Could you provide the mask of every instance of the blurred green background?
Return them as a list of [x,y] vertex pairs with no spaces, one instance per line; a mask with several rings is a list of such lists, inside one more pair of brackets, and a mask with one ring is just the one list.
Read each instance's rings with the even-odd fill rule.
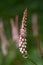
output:
[[[0,41],[0,65],[35,65],[34,62],[34,60],[36,64],[39,65],[43,65],[43,57],[42,59],[39,57],[37,45],[37,40],[33,37],[32,24],[32,20],[31,22],[32,15],[33,13],[37,13],[38,15],[38,21],[39,31],[40,41],[42,50],[43,52],[43,0],[0,0],[0,18],[4,19],[3,20],[5,34],[8,40],[8,45],[9,43],[8,48],[8,54],[5,58],[3,55],[1,49],[1,38]],[[28,59],[24,59],[20,53],[18,49],[18,48],[15,47],[14,42],[10,39],[12,39],[11,26],[9,21],[12,16],[14,19],[17,14],[19,17],[19,29],[21,25],[21,22],[24,10],[25,10],[26,7],[28,11],[27,24],[27,49],[29,57]],[[31,59],[32,60],[29,59],[30,57]]]

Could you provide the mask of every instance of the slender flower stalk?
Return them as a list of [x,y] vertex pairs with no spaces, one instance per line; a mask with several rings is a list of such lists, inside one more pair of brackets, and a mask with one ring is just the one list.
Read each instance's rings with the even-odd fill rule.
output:
[[32,23],[33,35],[35,37],[37,37],[39,33],[38,32],[38,27],[37,16],[38,15],[34,14],[32,16]]
[[25,9],[23,16],[22,23],[21,27],[20,32],[19,45],[19,49],[22,54],[24,58],[27,58],[27,54],[26,47],[27,42],[26,41],[26,35],[27,31],[26,33],[26,28],[27,16],[27,9]]
[[37,16],[36,14],[33,14],[32,19],[32,23],[33,35],[36,39],[37,37],[37,44],[38,48],[39,56],[42,57],[42,51],[40,45],[40,39],[39,35],[38,28]]
[[15,43],[16,41],[16,45],[18,48],[19,43],[19,39],[18,28],[18,17],[17,15],[15,19],[15,23],[14,25],[14,21],[11,17],[10,21],[12,29],[12,38]]
[[16,15],[15,20],[15,24],[18,30],[18,15]]
[[0,33],[2,44],[1,46],[3,55],[6,56],[7,54],[7,40],[4,33],[4,31],[3,27],[4,29],[2,19],[0,19]]

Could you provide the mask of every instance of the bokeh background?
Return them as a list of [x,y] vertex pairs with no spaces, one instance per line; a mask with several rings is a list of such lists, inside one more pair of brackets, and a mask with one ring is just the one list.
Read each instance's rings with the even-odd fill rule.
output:
[[[41,58],[39,57],[37,44],[37,40],[38,39],[34,38],[32,28],[32,20],[31,22],[32,15],[33,13],[37,13],[38,17],[38,22],[39,32],[40,42],[42,51],[43,53],[43,0],[0,0],[0,16],[3,20],[4,28],[4,32],[8,41],[8,45],[9,43],[8,48],[8,55],[7,56],[3,56],[1,48],[1,38],[0,41],[0,65],[35,65],[35,64],[39,65],[43,65],[43,57]],[[19,29],[21,25],[21,21],[22,19],[23,13],[26,8],[27,8],[28,12],[27,21],[27,49],[29,57],[28,59],[24,59],[19,51],[19,50],[15,45],[15,41],[14,43],[12,39],[11,26],[9,21],[11,17],[15,19],[15,16],[18,15],[19,17]],[[31,59],[32,60],[29,59],[30,57]]]

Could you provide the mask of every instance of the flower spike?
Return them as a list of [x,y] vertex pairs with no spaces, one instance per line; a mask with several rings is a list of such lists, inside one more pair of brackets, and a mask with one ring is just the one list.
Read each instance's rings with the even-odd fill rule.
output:
[[26,47],[27,42],[26,41],[26,35],[27,31],[26,33],[26,28],[27,16],[27,9],[25,9],[23,16],[22,23],[20,31],[19,44],[19,49],[22,54],[24,58],[27,58],[27,54]]

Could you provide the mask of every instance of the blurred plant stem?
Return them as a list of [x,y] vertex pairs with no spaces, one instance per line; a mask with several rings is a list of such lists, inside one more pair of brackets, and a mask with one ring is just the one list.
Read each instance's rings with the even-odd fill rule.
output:
[[38,20],[37,14],[33,14],[32,17],[32,23],[33,35],[37,40],[35,41],[37,41],[37,45],[40,58],[42,57],[42,51],[40,46],[40,42],[39,31]]
[[42,58],[42,50],[40,44],[40,38],[38,34],[37,41],[38,50],[40,58]]

